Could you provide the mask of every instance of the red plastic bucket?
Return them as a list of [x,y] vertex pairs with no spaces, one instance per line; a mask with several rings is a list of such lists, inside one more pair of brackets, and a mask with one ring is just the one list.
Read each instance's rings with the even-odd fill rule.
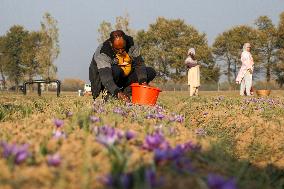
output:
[[137,83],[133,83],[132,85],[131,83],[132,93],[132,103],[137,104],[145,105],[149,105],[153,106],[155,105],[160,92],[162,91],[158,88],[152,87],[150,86],[140,85]]

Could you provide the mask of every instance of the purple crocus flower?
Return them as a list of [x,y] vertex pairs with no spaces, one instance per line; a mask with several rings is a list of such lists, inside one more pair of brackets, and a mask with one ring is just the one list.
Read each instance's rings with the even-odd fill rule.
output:
[[97,179],[105,185],[109,187],[111,187],[112,186],[114,182],[112,176],[111,175],[108,175],[100,177]]
[[156,111],[159,112],[163,112],[164,110],[162,106],[156,105],[155,108]]
[[169,144],[168,143],[160,133],[155,133],[151,135],[147,135],[145,139],[144,143],[142,147],[145,149],[152,151],[155,149],[165,149],[169,148]]
[[1,145],[3,149],[3,157],[9,159],[7,158],[11,157],[13,158],[15,163],[18,164],[19,164],[25,160],[25,159],[29,157],[30,153],[29,155],[28,148],[28,144],[19,145],[15,144],[9,144],[5,142],[2,142]]
[[99,178],[99,179],[102,183],[110,188],[118,188],[129,189],[133,188],[133,175],[130,173],[122,173],[124,174],[109,175],[102,177]]
[[126,113],[122,108],[118,107],[117,107],[113,109],[113,112],[117,114],[124,115],[126,115]]
[[90,116],[90,121],[93,123],[99,122],[100,120],[100,118],[95,116]]
[[144,117],[147,119],[151,119],[155,118],[155,115],[151,113],[149,113]]
[[96,107],[98,108],[94,108],[94,112],[98,113],[99,114],[104,112],[104,109],[101,107]]
[[69,111],[66,112],[66,117],[72,117],[73,116],[73,112]]
[[176,170],[177,171],[183,173],[189,173],[193,171],[193,170],[190,159],[184,156],[180,156],[174,160],[173,163],[174,167]]
[[110,146],[114,144],[119,138],[118,134],[115,130],[114,128],[107,126],[100,126],[95,128],[96,140],[100,143],[106,146]]
[[126,139],[129,140],[133,139],[135,137],[135,133],[132,131],[127,131],[125,134]]
[[169,116],[168,120],[171,122],[175,122],[173,121],[181,123],[184,121],[184,116],[183,115],[179,115],[171,114],[173,115]]
[[145,176],[146,180],[145,178],[147,185],[152,187],[155,186],[156,179],[156,175],[154,171],[151,169],[146,169],[145,172]]
[[174,148],[169,150],[169,156],[170,160],[178,159],[179,158],[184,155],[184,151],[185,152],[183,148],[179,145],[178,145]]
[[134,186],[132,186],[133,180],[133,176],[129,173],[125,174],[122,174],[119,179],[121,184],[124,189],[130,189]]
[[62,139],[60,138],[65,139],[66,137],[66,136],[65,132],[58,129],[54,130],[52,134],[53,138],[58,139]]
[[236,184],[234,179],[229,179],[227,180],[222,177],[223,176],[213,174],[209,174],[207,177],[207,183],[210,189],[237,189]]
[[190,141],[188,142],[187,142],[183,144],[177,145],[181,147],[181,148],[184,152],[191,151],[199,151],[201,148],[201,146],[197,144],[192,144],[194,143]]
[[206,135],[206,131],[202,128],[198,128],[197,130],[196,128],[196,132],[195,130],[196,135],[201,136],[205,136]]
[[60,128],[64,123],[64,121],[59,119],[54,119],[54,123],[57,128]]
[[119,139],[121,139],[125,137],[125,132],[121,130],[117,129],[115,131],[118,138]]
[[49,166],[55,166],[56,167],[60,165],[61,161],[61,156],[57,153],[53,155],[48,155],[47,158],[47,162]]
[[170,116],[169,119],[170,122],[174,122],[176,120],[175,116]]
[[104,103],[100,101],[98,101],[96,100],[93,104],[93,111],[97,113],[101,113],[104,112],[104,106],[103,108]]
[[184,121],[184,117],[181,115],[176,115],[175,117],[175,121],[181,123]]
[[162,119],[166,116],[165,115],[159,112],[160,113],[158,113],[154,116],[158,119]]
[[154,154],[154,160],[158,165],[161,162],[165,161],[169,161],[176,160],[183,156],[184,155],[184,151],[182,147],[179,145],[178,144],[175,148],[161,149],[155,149]]
[[145,181],[147,186],[149,186],[149,188],[153,188],[158,187],[162,185],[162,179],[159,179],[156,174],[154,170],[151,168],[149,168],[145,170]]

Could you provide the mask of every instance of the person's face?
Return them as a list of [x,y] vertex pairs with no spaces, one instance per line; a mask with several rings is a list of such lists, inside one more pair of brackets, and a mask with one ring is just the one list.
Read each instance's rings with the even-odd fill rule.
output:
[[247,46],[249,47],[246,47],[246,49],[249,53],[251,50],[251,46]]
[[125,51],[125,41],[122,37],[119,37],[115,38],[115,39],[112,45],[113,49],[116,54],[123,54]]

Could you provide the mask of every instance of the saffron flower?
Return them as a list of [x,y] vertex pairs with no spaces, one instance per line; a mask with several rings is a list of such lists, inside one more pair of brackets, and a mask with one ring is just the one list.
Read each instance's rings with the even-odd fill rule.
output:
[[161,178],[159,179],[156,174],[156,172],[151,168],[149,168],[145,170],[145,181],[147,186],[149,186],[149,188],[153,188],[158,187],[162,185],[162,180]]
[[229,179],[227,180],[222,177],[223,176],[213,174],[209,174],[207,177],[207,183],[210,189],[237,189],[236,184],[234,179]]
[[29,156],[30,155],[28,151],[28,144],[19,145],[15,144],[9,144],[5,142],[2,142],[1,144],[3,151],[3,157],[7,159],[12,158],[14,161],[14,163],[19,164],[27,159]]
[[64,121],[59,119],[54,119],[54,123],[57,128],[63,127],[62,126],[64,123]]
[[196,128],[196,132],[195,130],[196,135],[201,136],[205,136],[206,135],[206,131],[202,128],[198,128],[197,130]]
[[160,162],[176,160],[182,157],[183,156],[185,151],[183,149],[180,145],[178,145],[174,148],[162,149],[155,149],[154,154],[154,161],[159,164]]
[[66,117],[72,117],[73,116],[73,112],[69,111],[66,112]]
[[147,119],[151,119],[155,118],[155,115],[151,113],[149,113],[144,117]]
[[53,138],[58,139],[62,139],[60,138],[65,139],[66,137],[66,136],[65,132],[58,129],[54,130],[52,134]]
[[101,121],[100,120],[100,118],[95,116],[90,116],[90,121],[93,123]]
[[169,144],[168,143],[164,138],[161,133],[157,133],[157,132],[151,135],[147,135],[142,146],[142,148],[146,149],[150,151],[152,151],[156,149],[165,149],[169,148]]
[[171,114],[173,115],[169,116],[168,120],[171,122],[175,122],[173,121],[180,123],[182,123],[184,120],[184,116],[183,115],[179,115]]
[[122,115],[122,116],[127,114],[122,108],[118,107],[114,108],[113,111],[114,113]]
[[175,117],[175,121],[181,123],[184,121],[184,117],[181,115],[176,115]]
[[178,147],[179,145],[184,152],[193,151],[199,151],[201,148],[202,147],[198,144],[194,144],[190,141],[188,142],[187,142],[183,144],[177,145]]
[[98,142],[106,146],[111,146],[116,142],[117,142],[120,137],[118,132],[113,128],[108,126],[98,126],[100,127],[95,127],[94,132],[95,130],[96,139]]
[[135,137],[135,133],[132,131],[127,131],[125,134],[126,139],[129,140],[133,139]]
[[159,112],[160,113],[158,113],[154,116],[158,119],[162,119],[166,116],[165,115]]
[[47,158],[47,162],[49,166],[55,166],[56,167],[60,165],[61,161],[61,156],[57,153],[53,155],[48,155]]

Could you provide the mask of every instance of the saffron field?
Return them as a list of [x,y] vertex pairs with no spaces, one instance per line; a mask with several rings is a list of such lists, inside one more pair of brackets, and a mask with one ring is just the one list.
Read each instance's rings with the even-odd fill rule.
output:
[[58,98],[54,95],[44,94],[40,97],[33,95],[22,96],[21,94],[5,93],[0,93],[0,189],[39,189],[94,189],[99,188],[144,189],[151,188],[181,189],[185,188],[206,189],[257,189],[266,188],[276,189],[284,188],[284,91],[273,91],[270,97],[240,97],[237,92],[201,92],[200,97],[189,97],[188,92],[162,92],[158,100],[157,106],[151,107],[127,104],[111,99],[106,104],[99,98],[95,101],[89,96],[80,97],[75,94],[64,93]]

